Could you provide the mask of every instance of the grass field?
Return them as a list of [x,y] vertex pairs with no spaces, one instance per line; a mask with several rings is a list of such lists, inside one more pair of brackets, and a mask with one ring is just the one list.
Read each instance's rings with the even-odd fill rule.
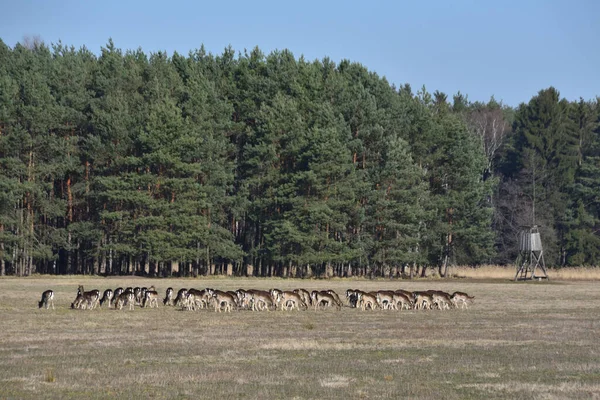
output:
[[[443,399],[496,398],[583,399],[600,398],[600,289],[591,281],[509,282],[505,280],[433,280],[403,281],[373,280],[181,279],[41,277],[0,279],[0,398],[213,398],[287,399],[372,398]],[[106,309],[88,311],[68,309],[79,284],[102,290],[122,286],[155,286],[162,295],[168,286],[224,289],[251,288],[277,288],[335,289],[341,296],[348,287],[366,290],[387,289],[466,291],[477,299],[468,310],[432,311],[361,311],[356,309],[261,312],[239,311],[228,314],[209,311],[180,311],[170,307],[118,311]],[[56,292],[55,311],[36,308],[41,292],[50,287]]]
[[[480,279],[500,279],[511,280],[515,278],[516,268],[513,266],[484,265],[476,267],[465,267],[463,266],[451,268],[451,275],[459,278]],[[596,267],[569,267],[567,268],[550,269],[548,273],[552,280],[567,280],[572,281],[576,280],[585,281],[600,280],[600,268]],[[538,276],[542,274],[541,269],[537,274]]]

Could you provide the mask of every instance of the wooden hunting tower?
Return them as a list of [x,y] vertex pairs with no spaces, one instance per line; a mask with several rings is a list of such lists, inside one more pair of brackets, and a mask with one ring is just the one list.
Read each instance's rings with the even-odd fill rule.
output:
[[528,229],[521,231],[519,235],[519,256],[517,259],[517,271],[514,280],[543,279],[549,279],[544,260],[542,243],[540,233],[537,225],[534,225]]

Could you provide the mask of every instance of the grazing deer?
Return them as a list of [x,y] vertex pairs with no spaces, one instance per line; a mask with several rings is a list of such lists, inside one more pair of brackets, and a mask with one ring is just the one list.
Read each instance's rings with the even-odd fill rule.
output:
[[408,299],[410,307],[408,307],[408,309],[412,309],[414,306],[414,300],[413,302],[414,297],[413,292],[408,291],[400,289],[395,291],[394,292],[394,293],[402,298],[404,297]]
[[363,311],[365,311],[368,307],[372,310],[376,310],[374,309],[379,307],[378,306],[377,297],[376,298],[377,293],[371,293],[359,292],[358,295],[358,303]]
[[209,289],[208,292],[210,296],[214,299],[215,307],[215,312],[221,312],[224,305],[224,312],[230,312],[235,306],[236,308],[235,296],[230,293],[217,290]]
[[251,297],[252,309],[254,311],[262,311],[266,309],[268,312],[274,305],[274,303],[270,293],[262,290],[257,290],[251,289],[246,292]]
[[336,300],[335,297],[326,291],[312,291],[311,294],[311,299],[315,310],[317,310],[322,303],[324,307],[335,307],[339,310],[341,310],[341,303]]
[[193,310],[202,309],[208,306],[210,297],[208,292],[206,289],[200,290],[195,289],[191,287],[187,292],[185,299],[184,305],[182,307],[188,310]]
[[38,304],[39,308],[45,307],[45,309],[49,309],[49,305],[51,305],[53,310],[55,309],[54,306],[53,300],[54,296],[54,294],[53,290],[47,290],[42,293],[41,299]]
[[470,296],[466,293],[462,292],[454,292],[451,296],[451,301],[453,305],[457,308],[458,308],[458,304],[461,303],[461,309],[464,308],[468,309],[468,304],[470,303],[474,303],[475,296]]
[[395,293],[392,291],[378,291],[376,295],[376,299],[379,306],[381,308],[385,310],[389,309],[393,310],[397,310],[397,305],[394,301],[394,297]]
[[135,301],[136,305],[141,305],[141,303],[143,299],[143,291],[141,287],[135,287],[133,290]]
[[235,291],[237,298],[237,302],[239,306],[240,307],[244,309],[249,309],[251,305],[251,296],[246,290],[239,288],[241,289],[239,289]]
[[350,307],[355,309],[358,305],[358,294],[363,291],[361,291],[357,289],[348,289],[346,292],[346,298]]
[[343,305],[343,304],[338,295],[334,290],[330,289],[324,291],[329,294],[333,297],[335,301],[337,306],[341,309],[341,308]]
[[204,302],[202,298],[198,296],[194,291],[191,290],[186,293],[184,301],[181,302],[182,309],[189,311],[194,311],[199,309],[204,308]]
[[81,284],[78,288],[77,296],[75,300],[71,305],[71,308],[75,308],[88,309],[92,310],[97,306],[99,298],[99,290],[95,289],[87,292],[83,290],[85,289]]
[[405,295],[405,294],[394,292],[393,301],[396,305],[396,309],[398,309],[398,304],[400,304],[400,310],[404,309],[405,307],[410,310],[413,306],[412,299]]
[[181,288],[178,292],[174,302],[175,307],[185,307],[186,298],[187,294],[187,289],[183,288]]
[[118,296],[124,292],[124,289],[121,287],[117,287],[113,292],[113,304],[114,302],[114,301]]
[[308,306],[311,305],[311,301],[310,294],[307,290],[303,289],[296,289],[292,292],[299,294],[301,298],[304,303]]
[[125,305],[129,305],[129,310],[134,310],[135,302],[135,294],[132,290],[128,289],[124,291],[115,299],[115,309],[117,309],[121,310]]
[[415,291],[414,293],[413,291],[414,304],[414,308],[417,309],[431,309],[433,302],[432,296],[427,292]]
[[158,308],[158,300],[159,296],[157,291],[153,290],[146,290],[145,293],[142,305],[145,308],[149,306],[151,308],[155,307]]
[[100,308],[106,302],[108,302],[108,308],[110,308],[112,303],[113,297],[114,299],[114,294],[113,290],[109,289],[106,289],[104,292],[102,297],[99,302]]
[[282,310],[295,309],[300,310],[300,307],[307,309],[308,307],[299,294],[291,291],[280,291],[277,295],[276,300],[275,298],[276,303],[280,304]]
[[449,310],[452,303],[451,297],[448,293],[441,291],[430,291],[430,294],[432,298],[432,304],[436,306],[438,309],[443,310]]
[[279,302],[278,304],[278,300],[281,296],[283,292],[282,290],[278,289],[271,289],[269,292],[270,295],[273,302],[274,302],[276,309],[277,309]]
[[170,287],[166,289],[165,299],[164,297],[163,304],[165,306],[173,306],[174,304],[173,299],[173,295],[174,291],[172,287]]

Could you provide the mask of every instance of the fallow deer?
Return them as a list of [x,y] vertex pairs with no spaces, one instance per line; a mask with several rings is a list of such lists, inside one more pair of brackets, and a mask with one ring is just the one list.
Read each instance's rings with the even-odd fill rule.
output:
[[106,289],[103,294],[102,298],[99,301],[100,308],[106,301],[109,309],[111,307],[112,301],[114,297],[114,293],[112,289]]
[[308,306],[311,305],[310,293],[307,290],[303,289],[296,289],[292,292],[299,294],[301,298],[304,303]]
[[71,304],[71,308],[94,309],[98,303],[99,297],[99,290],[96,289],[86,292],[81,284],[78,288],[77,297],[73,303]]
[[173,295],[174,291],[172,287],[170,287],[166,289],[166,293],[165,297],[163,301],[163,305],[168,306],[172,306],[174,305],[173,300]]
[[42,293],[41,299],[38,304],[39,308],[45,307],[45,309],[49,309],[50,304],[51,305],[53,310],[55,309],[54,306],[53,300],[54,296],[54,294],[53,290],[47,290]]
[[299,294],[291,291],[283,291],[277,295],[276,302],[280,304],[283,311],[289,309],[293,310],[295,308],[299,311],[301,307],[306,310],[308,307]]
[[462,292],[454,292],[451,296],[451,301],[457,309],[460,302],[461,306],[461,309],[464,308],[468,309],[468,304],[470,303],[474,303],[475,296],[470,296],[466,293]]
[[158,300],[159,296],[157,291],[153,290],[146,290],[145,293],[142,305],[145,308],[149,306],[151,308],[155,307],[158,308]]
[[270,311],[274,304],[273,300],[269,292],[261,290],[250,289],[246,293],[251,297],[252,311],[261,311],[265,310]]
[[413,291],[414,304],[414,308],[417,309],[431,309],[433,302],[432,296],[427,292],[421,291],[415,291],[414,293]]
[[225,312],[230,312],[235,306],[236,308],[235,296],[229,293],[218,290],[214,290],[210,289],[208,292],[212,297],[215,304],[215,312],[220,312],[224,309]]
[[187,294],[187,289],[183,288],[179,289],[179,290],[175,299],[174,302],[175,307],[183,307],[185,302],[185,298]]
[[378,291],[376,295],[376,299],[379,306],[381,308],[385,310],[389,309],[393,310],[397,310],[397,306],[395,302],[394,301],[394,297],[395,293],[392,291],[388,291],[382,290],[383,291]]
[[129,305],[129,310],[134,310],[135,302],[135,294],[133,290],[127,290],[123,291],[115,300],[115,309],[117,309],[121,310],[124,306]]
[[358,295],[358,304],[364,312],[367,308],[371,308],[369,309],[374,310],[378,307],[377,297],[376,299],[376,293],[371,293],[359,292]]
[[325,307],[336,307],[339,311],[341,308],[341,303],[332,295],[326,291],[312,291],[311,294],[311,300],[315,310],[317,310],[321,304]]
[[393,300],[396,305],[396,309],[398,309],[398,304],[400,304],[400,310],[405,309],[403,308],[410,309],[414,306],[413,305],[412,299],[405,295],[406,294],[394,292]]

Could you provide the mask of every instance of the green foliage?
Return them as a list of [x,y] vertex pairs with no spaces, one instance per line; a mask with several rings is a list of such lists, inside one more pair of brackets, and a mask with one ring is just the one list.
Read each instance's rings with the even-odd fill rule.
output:
[[536,192],[536,210],[553,262],[563,264],[596,264],[598,243],[600,155],[597,102],[568,103],[551,87],[514,111],[491,99],[489,103],[471,103],[459,92],[449,104],[447,94],[422,90],[415,95],[407,84],[399,90],[363,66],[343,59],[338,65],[327,58],[309,62],[285,50],[264,54],[259,48],[237,55],[231,47],[215,57],[201,48],[184,55],[119,50],[110,39],[99,55],[62,45],[9,48],[0,41],[0,260],[9,273],[171,273],[171,265],[178,266],[180,274],[213,273],[232,263],[236,274],[243,274],[250,263],[258,275],[296,273],[382,273],[412,265],[437,267],[449,263],[470,264],[511,261],[516,225],[532,221],[533,180]]

